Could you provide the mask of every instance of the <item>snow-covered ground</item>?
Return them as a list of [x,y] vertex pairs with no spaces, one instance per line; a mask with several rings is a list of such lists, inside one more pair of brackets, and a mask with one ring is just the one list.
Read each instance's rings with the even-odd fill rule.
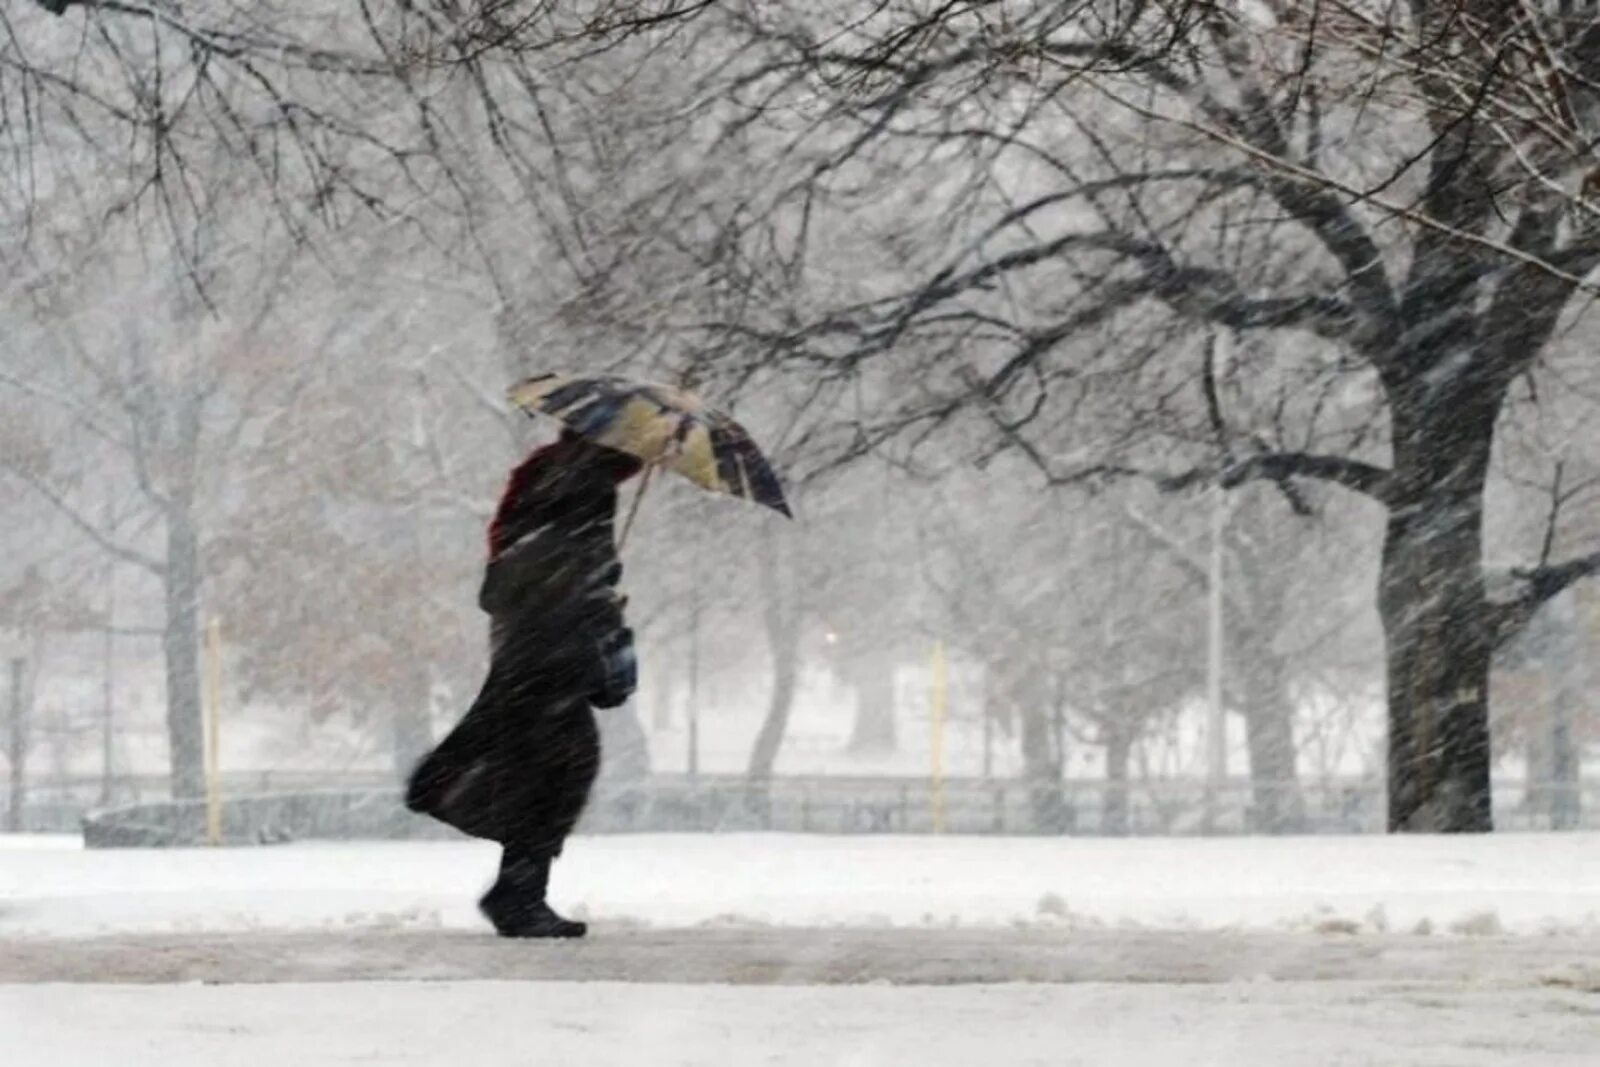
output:
[[[599,835],[574,839],[557,867],[551,896],[558,905],[593,918],[644,925],[935,926],[1056,926],[1466,933],[1600,932],[1600,835],[1139,839],[732,835]],[[63,841],[30,837],[0,849],[0,936],[82,936],[108,933],[354,927],[478,928],[474,902],[497,863],[494,847],[476,842],[330,842],[225,850],[91,851],[46,847]]]
[[600,920],[593,941],[555,945],[502,942],[485,932],[472,903],[495,865],[495,849],[478,843],[311,843],[252,849],[88,852],[63,837],[0,837],[0,977],[0,1018],[5,1067],[113,1063],[120,1067],[276,1067],[280,1064],[763,1064],[953,1067],[983,1063],[1163,1067],[1588,1067],[1600,1060],[1600,834],[1426,838],[1138,839],[657,835],[575,838],[557,871],[556,901]]
[[248,986],[0,986],[0,1014],[8,1067],[108,1064],[124,1067],[470,1064],[474,1067],[526,1067],[530,1064],[637,1065],[917,1065],[921,1067],[1046,1064],[1056,1067],[1592,1067],[1600,1041],[1600,1011],[1593,996],[1563,991],[1448,991],[1363,984],[1211,986],[1008,985],[971,987],[699,986],[635,984],[466,982]]

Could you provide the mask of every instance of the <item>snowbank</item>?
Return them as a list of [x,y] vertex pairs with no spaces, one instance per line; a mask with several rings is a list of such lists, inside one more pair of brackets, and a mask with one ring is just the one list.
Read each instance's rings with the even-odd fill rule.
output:
[[[1479,934],[1600,930],[1600,835],[1147,839],[729,835],[584,836],[573,840],[557,869],[551,896],[559,906],[606,921],[659,925],[972,925],[1137,926],[1167,929],[1288,929]],[[222,850],[91,851],[45,848],[36,836],[11,849],[0,835],[0,936],[79,936],[103,933],[389,926],[475,928],[482,924],[472,904],[496,866],[496,849],[478,842],[334,842]]]

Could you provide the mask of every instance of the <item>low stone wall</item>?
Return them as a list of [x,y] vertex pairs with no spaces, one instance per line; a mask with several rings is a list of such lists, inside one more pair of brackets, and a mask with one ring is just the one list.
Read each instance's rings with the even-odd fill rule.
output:
[[[852,780],[822,784],[805,780],[775,780],[764,785],[740,779],[657,778],[636,784],[596,788],[578,828],[578,833],[780,831],[840,833],[877,832],[919,833],[934,830],[934,815],[925,786]],[[265,844],[304,839],[367,839],[450,838],[455,831],[405,810],[399,791],[366,789],[283,792],[228,797],[223,804],[221,833],[224,845]],[[206,842],[206,808],[202,800],[139,803],[91,812],[82,821],[85,844],[92,848],[196,846]],[[1024,790],[1015,789],[955,790],[944,801],[944,829],[964,833],[1032,832]],[[1071,832],[1071,822],[1052,828],[1053,832]]]
[[[428,836],[432,820],[421,820],[405,809],[397,791],[368,790],[262,794],[227,798],[222,807],[222,840],[225,845],[266,844],[310,838],[400,838]],[[86,848],[148,847],[182,847],[206,843],[206,804],[202,801],[158,801],[89,812],[81,822]],[[439,826],[437,836],[448,836],[449,830]]]
[[[221,843],[228,845],[268,844],[307,839],[390,839],[449,838],[459,836],[450,828],[406,810],[398,790],[364,790],[266,794],[226,798],[222,808]],[[86,848],[186,847],[206,844],[206,807],[203,801],[165,801],[135,804],[92,812],[81,820]],[[653,829],[730,829],[735,823],[756,829],[756,821],[720,818],[708,804],[657,803],[652,789],[635,788],[595,793],[578,832],[622,832]]]
[[77,832],[84,812],[83,804],[58,800],[32,803],[25,806],[18,820],[11,819],[9,811],[0,810],[0,832],[14,831],[33,834],[60,834]]
[[[926,780],[864,777],[787,777],[758,782],[735,776],[656,775],[632,782],[600,782],[579,827],[579,833],[769,831],[830,833],[1093,834],[1108,832],[1109,790],[1102,782],[1029,783],[1012,780],[955,779],[936,788]],[[357,782],[332,789],[283,788],[227,794],[221,834],[227,844],[260,844],[299,839],[403,838],[449,838],[456,832],[404,809],[398,788]],[[1254,831],[1249,783],[1234,782],[1211,798],[1212,820],[1206,821],[1208,793],[1200,783],[1176,782],[1128,789],[1125,832],[1136,834],[1236,834]],[[93,811],[82,820],[88,847],[148,847],[197,845],[205,842],[205,807],[202,801],[155,801]],[[1362,782],[1301,787],[1306,814],[1297,832],[1330,833],[1382,831],[1382,785]],[[1503,829],[1539,828],[1520,824],[1515,802],[1500,804],[1497,815]],[[1585,813],[1600,812],[1599,795],[1583,805]]]

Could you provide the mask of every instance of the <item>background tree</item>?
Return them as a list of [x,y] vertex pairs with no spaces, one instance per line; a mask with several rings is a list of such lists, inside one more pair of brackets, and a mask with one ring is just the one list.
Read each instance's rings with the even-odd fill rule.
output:
[[[241,674],[251,695],[305,710],[315,721],[342,714],[381,737],[397,776],[405,777],[434,741],[435,691],[445,694],[457,715],[470,703],[486,650],[475,604],[488,511],[506,462],[495,425],[456,426],[446,438],[438,423],[460,422],[463,410],[440,411],[417,357],[377,358],[357,353],[401,352],[382,317],[373,316],[368,327],[324,338],[313,383],[293,406],[264,430],[258,455],[241,482],[249,502],[213,553],[220,587],[216,599],[241,658]],[[293,576],[291,581],[263,580],[270,575]],[[479,448],[460,454],[476,436]]]
[[[422,291],[447,297],[450,317],[407,334],[441,403],[440,450],[466,459],[507,426],[501,386],[532,367],[563,366],[690,381],[769,427],[797,480],[874,455],[919,477],[948,478],[951,460],[986,466],[1013,452],[1057,491],[1146,475],[1168,490],[1265,480],[1287,509],[1384,526],[1377,598],[1386,638],[1392,828],[1488,828],[1488,664],[1546,600],[1595,567],[1590,487],[1568,455],[1547,447],[1511,457],[1508,434],[1585,405],[1582,345],[1562,346],[1600,247],[1590,223],[1591,14],[1570,4],[1417,3],[1380,9],[1302,3],[897,4],[873,9],[774,3],[513,3],[408,7],[348,19],[275,21],[235,5],[44,4],[6,11],[0,77],[15,108],[0,200],[21,320],[44,332],[101,296],[96,317],[161,300],[160,343],[170,351],[251,320],[250,294],[291,263],[321,319],[344,299],[356,324],[398,315]],[[429,486],[424,448],[369,484],[318,482],[346,508],[402,508],[396,488]],[[228,393],[196,421],[173,399],[169,440],[237,423],[246,446],[264,432],[254,395]],[[112,428],[77,418],[82,386],[18,349],[15,378],[73,415],[86,440]],[[1530,493],[1553,501],[1547,533],[1496,517]],[[163,566],[156,530],[119,526],[113,545]],[[339,265],[345,244],[375,243],[390,255],[364,276]],[[160,395],[181,398],[190,376],[171,357]],[[799,545],[790,560],[802,592],[821,589]],[[1358,491],[1360,507],[1307,487],[1307,478]],[[160,285],[142,289],[135,254],[159,266]],[[58,498],[94,538],[78,494]],[[764,605],[745,603],[724,625],[746,626]],[[1248,608],[1266,633],[1274,595]],[[1264,674],[1256,705],[1283,685]]]
[[[1367,9],[1284,2],[1265,5],[1024,5],[896,10],[857,25],[789,8],[744,20],[753,58],[729,93],[758,122],[780,100],[804,107],[764,211],[797,220],[880,192],[880,206],[918,194],[937,207],[938,231],[908,228],[900,215],[866,231],[921,280],[800,323],[740,327],[757,356],[845,382],[876,361],[914,360],[925,383],[910,403],[892,404],[874,420],[877,439],[937,429],[965,413],[1001,413],[999,429],[1021,448],[1051,399],[1111,381],[1149,405],[1209,373],[1172,344],[1088,348],[1074,342],[1093,326],[1192,336],[1216,326],[1295,341],[1254,347],[1231,371],[1300,385],[1268,424],[1247,425],[1222,408],[1225,449],[1189,450],[1188,464],[1232,487],[1253,479],[1319,479],[1368,496],[1388,515],[1377,590],[1388,655],[1390,829],[1489,830],[1489,655],[1545,600],[1600,563],[1592,552],[1520,571],[1516,596],[1492,604],[1483,591],[1484,500],[1497,424],[1600,257],[1586,179],[1593,167],[1586,105],[1590,18],[1562,9],[1467,1]],[[1036,444],[1056,482],[1158,465],[1149,450],[1117,450],[1114,436],[1092,457],[1062,457]],[[861,185],[870,173],[907,179],[903,185]]]
[[263,344],[261,331],[272,309],[281,276],[241,272],[262,289],[238,301],[238,318],[206,316],[194,304],[191,291],[173,290],[159,272],[146,280],[140,315],[122,315],[116,332],[105,332],[88,295],[91,284],[131,287],[125,270],[134,265],[109,256],[102,245],[98,264],[84,260],[74,281],[58,276],[47,286],[22,291],[8,309],[15,328],[9,332],[4,385],[66,417],[80,452],[63,472],[69,476],[88,462],[122,473],[137,490],[139,509],[113,535],[73,489],[73,482],[25,461],[6,469],[99,549],[155,579],[163,593],[163,644],[174,796],[198,796],[204,787],[198,647],[205,539],[211,524],[230,504],[225,463],[238,457],[246,427],[257,417],[272,419],[293,389],[293,375],[282,373],[289,354]]

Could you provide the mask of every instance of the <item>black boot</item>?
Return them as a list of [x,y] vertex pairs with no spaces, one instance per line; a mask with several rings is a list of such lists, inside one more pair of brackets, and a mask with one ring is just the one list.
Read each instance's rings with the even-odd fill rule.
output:
[[479,901],[479,908],[500,936],[518,938],[582,938],[587,932],[586,923],[564,919],[545,902],[552,858],[531,856],[507,846],[503,855],[498,879]]

